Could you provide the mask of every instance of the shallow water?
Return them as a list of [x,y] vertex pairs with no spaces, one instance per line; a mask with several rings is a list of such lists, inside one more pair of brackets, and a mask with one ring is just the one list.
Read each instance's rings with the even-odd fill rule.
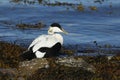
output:
[[[45,6],[38,4],[32,4],[32,5],[20,3],[22,4],[20,4],[8,2],[11,0],[2,0],[4,1],[0,1],[0,40],[3,41],[18,41],[18,45],[20,43],[26,43],[27,45],[35,38],[41,34],[46,34],[48,27],[47,27],[40,29],[27,29],[23,30],[16,28],[16,26],[15,25],[19,23],[35,23],[42,22],[48,26],[52,23],[54,22],[58,22],[62,25],[65,30],[69,32],[69,34],[67,35],[63,35],[64,39],[64,44],[67,45],[69,44],[74,45],[79,44],[83,44],[82,46],[86,46],[84,44],[93,44],[94,46],[93,42],[96,41],[100,44],[108,44],[113,45],[118,47],[119,50],[120,44],[120,5],[120,1],[118,0],[115,1],[113,0],[106,1],[101,4],[99,3],[94,3],[93,1],[87,0],[88,1],[81,0],[84,6],[85,4],[86,8],[88,6],[96,6],[98,7],[98,11],[92,11],[87,8],[86,10],[82,12],[75,9],[69,8],[71,9],[67,9],[66,6]],[[74,1],[70,0],[69,1],[69,3],[72,3],[77,4],[78,1],[77,0],[73,2]],[[60,2],[65,2],[69,0],[67,0],[63,0]],[[109,7],[110,4],[112,4],[112,8]],[[25,42],[27,39],[28,43]],[[54,2],[54,0],[51,1]],[[110,14],[108,13],[111,12]]]

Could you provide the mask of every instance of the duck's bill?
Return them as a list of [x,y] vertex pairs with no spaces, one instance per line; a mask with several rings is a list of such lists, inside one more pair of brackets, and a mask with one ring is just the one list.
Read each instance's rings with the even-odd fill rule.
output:
[[62,28],[62,30],[64,34],[68,34],[69,33]]

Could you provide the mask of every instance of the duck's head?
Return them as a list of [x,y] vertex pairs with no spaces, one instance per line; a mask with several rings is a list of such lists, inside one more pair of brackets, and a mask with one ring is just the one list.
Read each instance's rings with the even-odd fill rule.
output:
[[49,28],[48,30],[48,34],[60,33],[58,32],[62,33],[67,34],[69,33],[67,32],[62,28],[60,24],[56,23],[52,23]]

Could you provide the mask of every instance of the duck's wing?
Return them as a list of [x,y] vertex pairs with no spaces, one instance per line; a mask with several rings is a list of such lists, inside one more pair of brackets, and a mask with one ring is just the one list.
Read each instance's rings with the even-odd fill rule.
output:
[[48,35],[45,36],[41,38],[43,39],[39,39],[37,43],[33,46],[32,51],[35,52],[41,48],[44,47],[50,48],[55,45],[55,44],[59,42],[55,37]]
[[38,36],[35,40],[34,38],[33,42],[29,45],[28,50],[32,47],[38,43],[39,43],[48,35],[40,35],[42,36]]

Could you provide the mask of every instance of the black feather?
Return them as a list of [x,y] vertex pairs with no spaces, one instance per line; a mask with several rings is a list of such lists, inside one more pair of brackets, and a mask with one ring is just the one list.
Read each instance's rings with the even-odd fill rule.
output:
[[57,27],[61,29],[62,31],[62,28],[60,24],[56,23],[53,23],[49,26],[53,27]]
[[[57,43],[52,47],[51,48],[45,47],[40,48],[38,51],[43,52],[45,52],[46,53],[44,57],[46,58],[51,57],[55,57],[59,55],[60,53],[59,52],[61,48],[61,44],[59,42]],[[37,58],[35,54],[34,52],[33,54],[32,48],[34,47],[32,47],[27,51],[26,51],[20,55],[20,58],[23,60],[30,60],[36,58]]]
[[[60,53],[59,53],[61,48],[61,44],[59,42],[55,44],[52,48],[48,48],[47,50],[47,47],[45,53],[46,51],[46,53],[44,57],[55,57],[60,55]],[[44,50],[45,50],[45,49],[44,48]]]
[[31,59],[36,58],[35,52],[34,54],[32,50],[29,50],[24,52],[20,55],[20,59],[23,60],[33,60]]

